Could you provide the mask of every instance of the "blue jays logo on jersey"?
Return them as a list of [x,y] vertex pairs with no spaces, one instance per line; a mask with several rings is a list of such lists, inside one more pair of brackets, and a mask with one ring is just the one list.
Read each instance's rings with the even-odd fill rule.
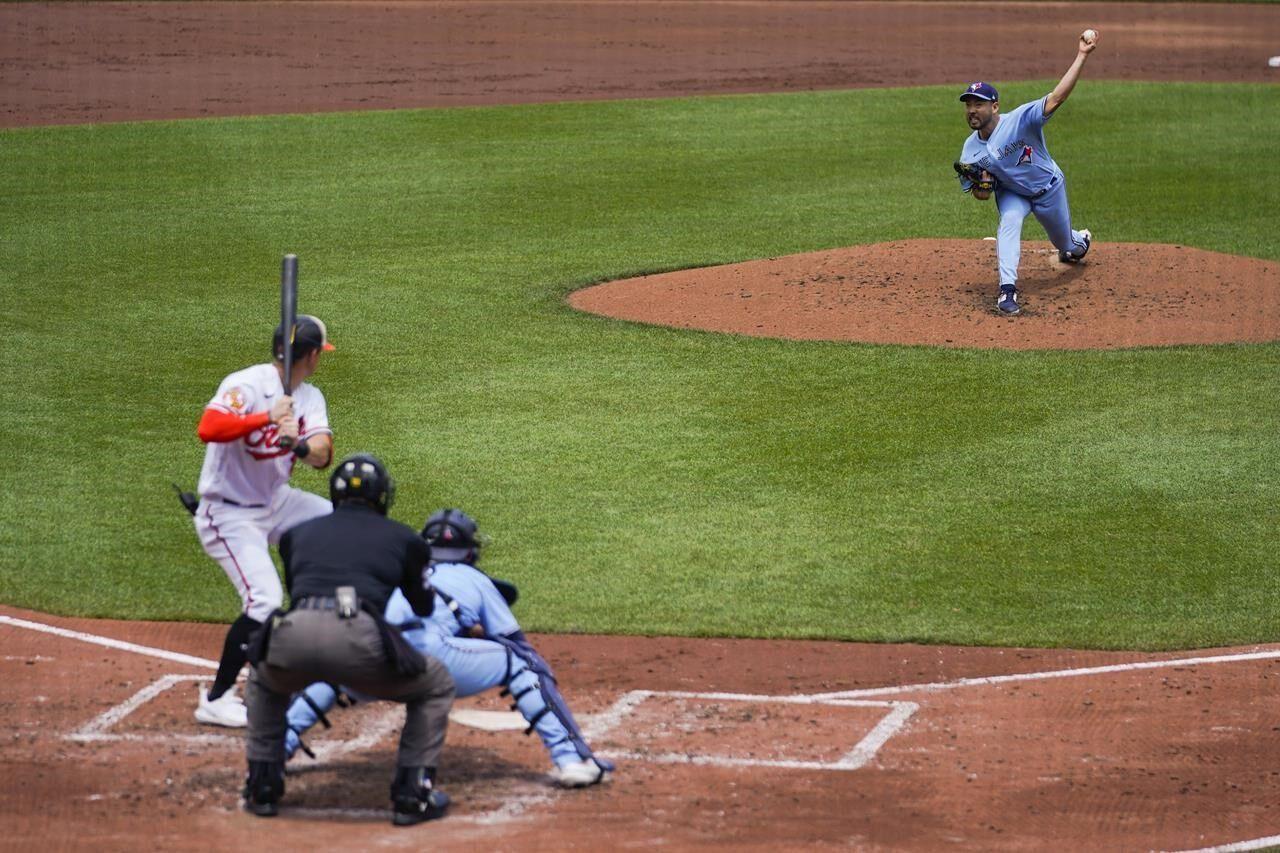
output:
[[1033,149],[1028,145],[1024,145],[1020,158],[1018,160],[1016,165],[1021,165],[1025,163],[1031,163],[1033,155]]

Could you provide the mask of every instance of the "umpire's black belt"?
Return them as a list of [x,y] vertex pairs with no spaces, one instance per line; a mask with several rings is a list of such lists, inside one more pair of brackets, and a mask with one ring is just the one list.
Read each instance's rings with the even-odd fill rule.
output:
[[295,600],[290,610],[335,610],[337,606],[336,598],[332,596],[305,596]]

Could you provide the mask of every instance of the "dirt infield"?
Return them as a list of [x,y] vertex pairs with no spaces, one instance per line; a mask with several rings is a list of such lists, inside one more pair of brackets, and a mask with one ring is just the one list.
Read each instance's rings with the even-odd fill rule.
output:
[[1098,242],[1082,264],[1062,264],[1049,242],[1024,243],[1020,282],[1022,313],[1017,317],[1000,316],[994,309],[997,279],[994,241],[910,240],[680,271],[604,283],[573,293],[568,301],[580,310],[628,320],[765,337],[1014,349],[1084,349],[1280,340],[1280,264],[1179,246]]
[[958,83],[974,79],[1010,80],[1056,76],[1069,58],[1070,35],[1092,24],[1104,38],[1088,69],[1090,79],[1277,82],[1280,72],[1266,62],[1280,51],[1280,10],[1270,5],[1085,3],[833,2],[418,2],[0,3],[0,126],[326,111]]
[[[497,850],[555,850],[661,845],[734,849],[1044,849],[1182,850],[1275,834],[1280,794],[1280,716],[1274,698],[1280,685],[1280,647],[1195,652],[1189,655],[651,638],[541,636],[534,639],[560,670],[562,685],[600,748],[618,758],[621,771],[606,787],[563,792],[549,785],[542,748],[517,732],[487,732],[451,725],[442,777],[457,805],[446,821],[406,830],[390,826],[386,797],[400,709],[379,704],[334,713],[335,730],[312,738],[318,760],[297,759],[279,819],[261,820],[237,809],[243,750],[240,732],[200,726],[192,720],[195,680],[209,677],[215,664],[176,658],[213,654],[221,645],[222,626],[61,619],[0,607],[0,720],[8,734],[0,743],[0,763],[6,771],[3,842],[16,848],[83,846],[97,849],[420,848],[425,844]],[[462,704],[497,709],[492,699]]]

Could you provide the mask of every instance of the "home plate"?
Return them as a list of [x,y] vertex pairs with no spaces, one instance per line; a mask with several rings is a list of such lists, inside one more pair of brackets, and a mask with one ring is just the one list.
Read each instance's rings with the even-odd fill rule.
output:
[[513,711],[494,711],[466,708],[451,710],[448,719],[453,723],[491,732],[517,730],[524,730],[528,725],[520,713]]

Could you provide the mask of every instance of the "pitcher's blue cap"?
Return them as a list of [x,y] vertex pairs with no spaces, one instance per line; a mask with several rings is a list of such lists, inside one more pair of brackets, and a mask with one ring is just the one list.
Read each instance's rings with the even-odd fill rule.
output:
[[989,84],[984,82],[974,82],[969,85],[960,97],[961,101],[969,97],[974,97],[982,100],[991,101],[998,101],[998,95],[997,90]]

